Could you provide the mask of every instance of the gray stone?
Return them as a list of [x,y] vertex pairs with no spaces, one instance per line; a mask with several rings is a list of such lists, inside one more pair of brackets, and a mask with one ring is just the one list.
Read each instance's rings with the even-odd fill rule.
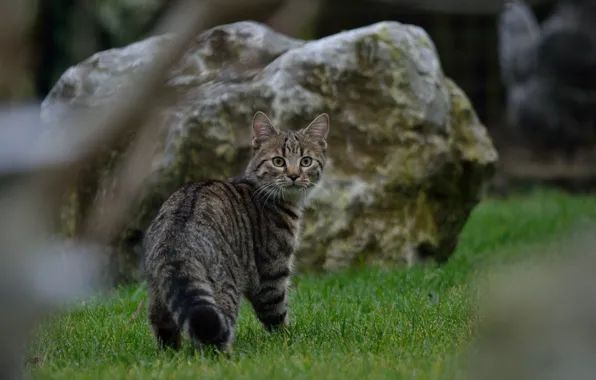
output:
[[[443,262],[454,251],[458,235],[481,194],[482,186],[493,173],[498,154],[464,93],[443,74],[433,43],[421,28],[393,22],[382,22],[310,42],[293,39],[277,34],[259,23],[241,22],[214,28],[200,35],[184,59],[170,75],[169,88],[179,95],[177,105],[164,109],[166,135],[160,154],[155,157],[153,174],[147,181],[147,190],[129,221],[128,228],[114,244],[120,251],[118,271],[133,278],[137,262],[133,247],[139,242],[129,237],[146,227],[165,198],[183,183],[204,178],[227,178],[240,174],[250,154],[250,120],[256,110],[266,111],[281,128],[298,128],[321,112],[329,112],[332,126],[329,139],[330,163],[324,183],[310,198],[298,264],[301,269],[339,269],[365,261],[386,265],[403,262],[413,263],[429,256]],[[69,70],[64,74],[43,104],[45,120],[60,117],[65,107],[96,107],[127,82],[128,73],[147,64],[171,37],[159,36],[122,48],[99,53]],[[117,154],[112,153],[106,161],[93,168],[70,198],[64,217],[65,232],[77,234],[78,221],[96,192],[98,180],[108,173]]]
[[529,255],[525,252],[519,252],[529,259],[491,271],[480,276],[485,283],[478,283],[473,287],[478,293],[477,315],[475,319],[474,334],[467,357],[468,380],[496,380],[507,379],[530,380],[584,380],[593,379],[596,372],[596,363],[593,358],[596,354],[596,279],[593,274],[596,267],[596,258],[594,250],[594,226],[588,223],[574,226],[573,232],[565,238],[530,248],[533,252]]

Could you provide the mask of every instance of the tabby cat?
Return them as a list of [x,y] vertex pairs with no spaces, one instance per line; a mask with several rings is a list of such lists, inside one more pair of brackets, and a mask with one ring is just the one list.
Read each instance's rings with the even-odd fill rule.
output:
[[144,264],[149,293],[149,320],[155,339],[160,346],[178,349],[181,343],[181,332],[185,333],[197,348],[211,346],[226,352],[232,343],[242,295],[251,303],[258,319],[270,331],[289,324],[287,295],[294,253],[298,247],[302,224],[304,198],[320,180],[325,165],[329,119],[327,114],[322,114],[301,130],[284,132],[275,127],[264,113],[258,111],[253,118],[252,157],[242,177],[228,181],[211,180],[190,184],[174,192],[162,206],[157,216],[148,229],[144,239]]

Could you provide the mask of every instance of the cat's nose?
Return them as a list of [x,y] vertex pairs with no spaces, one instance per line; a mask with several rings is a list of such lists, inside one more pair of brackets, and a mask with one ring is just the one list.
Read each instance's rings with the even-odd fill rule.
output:
[[298,179],[299,175],[293,174],[289,174],[288,177],[289,178],[293,181],[296,181],[294,180]]

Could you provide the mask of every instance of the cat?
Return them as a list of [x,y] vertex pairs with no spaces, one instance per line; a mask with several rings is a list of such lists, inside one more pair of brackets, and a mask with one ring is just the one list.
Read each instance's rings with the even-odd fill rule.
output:
[[144,269],[149,292],[148,317],[155,340],[160,347],[180,349],[182,331],[198,349],[210,346],[224,352],[229,350],[234,338],[241,298],[245,298],[250,302],[257,317],[268,331],[274,331],[289,325],[288,290],[295,252],[299,245],[303,216],[303,204],[310,191],[320,182],[326,161],[329,118],[327,114],[321,114],[306,127],[297,131],[280,131],[265,114],[259,111],[253,117],[252,156],[242,176],[231,180],[208,180],[187,185],[179,189],[168,198],[147,230],[143,241]]

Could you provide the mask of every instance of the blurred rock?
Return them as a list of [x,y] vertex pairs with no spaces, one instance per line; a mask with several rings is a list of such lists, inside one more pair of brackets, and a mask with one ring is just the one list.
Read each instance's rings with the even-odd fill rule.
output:
[[506,127],[500,130],[501,136],[492,135],[501,157],[499,175],[503,180],[499,185],[501,189],[513,192],[525,191],[530,188],[544,186],[555,187],[574,192],[593,192],[596,184],[596,171],[594,165],[596,153],[596,81],[593,73],[596,68],[596,27],[596,8],[593,2],[582,0],[557,0],[553,10],[541,24],[525,1],[513,0],[505,3],[499,16],[498,32],[499,40],[499,61],[502,81],[506,89]]
[[521,0],[507,2],[500,16],[499,25],[499,48],[502,79],[507,88],[507,114],[509,123],[519,139],[519,143],[530,147],[548,157],[554,152],[562,153],[566,159],[571,160],[579,150],[593,151],[596,145],[596,78],[593,74],[596,69],[596,9],[593,2],[581,0],[561,0],[551,15],[540,26],[529,7]]
[[[115,245],[120,254],[117,265],[123,279],[136,278],[138,239],[160,205],[171,192],[186,182],[209,177],[226,178],[240,174],[250,154],[250,121],[255,110],[264,110],[281,128],[299,128],[319,112],[328,112],[331,117],[330,148],[331,160],[325,183],[314,193],[309,205],[299,263],[303,269],[336,269],[366,261],[387,265],[400,262],[413,263],[430,257],[444,262],[454,250],[459,233],[480,196],[483,184],[493,173],[497,155],[487,134],[464,93],[443,74],[432,42],[422,29],[393,22],[384,22],[310,42],[293,39],[275,33],[258,23],[242,22],[214,28],[200,35],[184,59],[171,74],[169,88],[178,98],[177,106],[164,110],[164,126],[167,130],[161,153],[154,160],[154,171],[146,192]],[[60,119],[64,110],[74,107],[98,107],[119,87],[127,85],[127,73],[147,64],[172,37],[160,35],[123,48],[99,53],[67,71],[44,101],[42,117],[47,120]],[[90,168],[65,209],[64,227],[70,235],[78,232],[78,223],[95,194],[106,189],[97,189],[100,179],[111,170],[111,163],[118,152],[110,152],[104,161]]]
[[[367,0],[371,3],[376,2],[384,2],[398,6],[411,9],[433,12],[438,12],[460,14],[489,14],[498,13],[503,2],[502,0],[485,0],[481,1],[471,0],[451,0],[447,1],[441,0]],[[550,0],[528,0],[527,2],[533,6],[547,2]]]
[[[487,276],[490,280],[482,288],[476,339],[473,343],[469,358],[469,380],[586,380],[595,378],[596,366],[596,278],[593,274],[596,269],[596,256],[594,250],[594,231],[585,231],[566,241],[540,248],[538,260],[534,259],[513,268],[507,268],[496,275]],[[548,261],[545,254],[559,255]]]

